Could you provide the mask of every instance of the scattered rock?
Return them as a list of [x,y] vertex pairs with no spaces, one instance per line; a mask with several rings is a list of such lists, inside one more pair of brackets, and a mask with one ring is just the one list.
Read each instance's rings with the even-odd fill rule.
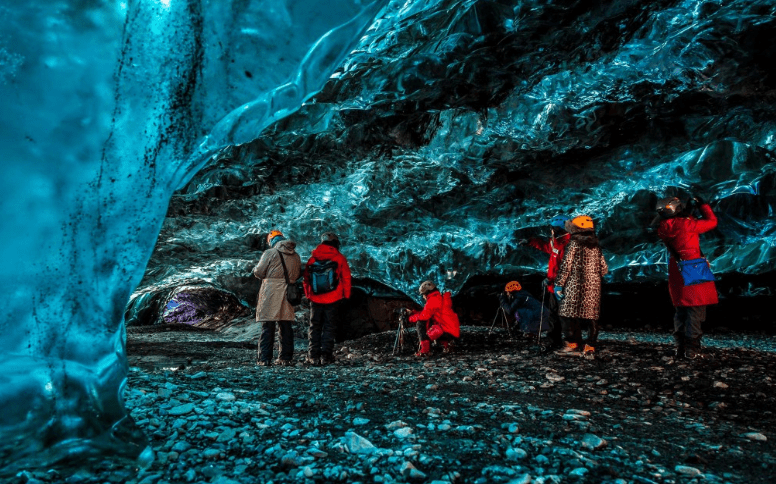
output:
[[590,450],[598,450],[603,448],[607,446],[607,441],[593,434],[585,434],[581,441],[581,445],[583,449]]
[[742,437],[754,441],[765,442],[768,440],[766,436],[761,433],[753,432],[748,433],[742,434]]
[[678,465],[674,469],[677,474],[689,477],[694,477],[699,476],[702,474],[700,470],[696,468],[688,466]]

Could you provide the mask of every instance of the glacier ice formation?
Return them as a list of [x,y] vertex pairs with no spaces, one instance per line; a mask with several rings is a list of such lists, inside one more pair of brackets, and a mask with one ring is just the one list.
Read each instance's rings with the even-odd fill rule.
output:
[[322,86],[372,21],[383,4],[348,0],[326,2],[265,0],[209,2],[156,0],[83,2],[51,0],[0,6],[0,94],[5,101],[0,114],[3,206],[8,215],[3,222],[0,283],[6,302],[0,328],[2,341],[0,359],[0,458],[3,474],[25,466],[106,454],[134,457],[142,452],[144,437],[136,433],[123,407],[122,394],[127,369],[123,317],[128,298],[140,281],[166,213],[170,195],[216,152],[248,141],[278,117],[292,112]]
[[256,290],[249,270],[263,250],[262,234],[279,227],[309,252],[321,230],[338,231],[360,286],[371,292],[412,294],[418,281],[430,277],[457,292],[475,275],[538,275],[545,261],[541,255],[517,246],[518,239],[541,232],[551,215],[589,213],[595,218],[615,281],[645,283],[664,279],[666,255],[647,230],[657,196],[700,194],[711,201],[720,218],[719,228],[702,241],[717,274],[755,276],[774,271],[775,79],[769,66],[776,53],[776,6],[765,0],[600,1],[568,0],[397,0],[381,3],[248,0],[189,2],[174,0],[84,3],[51,0],[0,9],[0,80],[2,136],[3,242],[0,284],[8,302],[1,324],[0,405],[11,410],[0,417],[1,458],[53,460],[71,453],[99,452],[122,440],[136,443],[126,453],[138,453],[143,442],[126,423],[120,392],[125,373],[122,315],[129,299],[129,320],[160,310],[181,287],[213,287],[248,305]]

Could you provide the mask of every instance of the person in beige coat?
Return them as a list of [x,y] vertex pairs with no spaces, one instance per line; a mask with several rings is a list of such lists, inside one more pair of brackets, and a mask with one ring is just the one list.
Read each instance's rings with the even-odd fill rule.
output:
[[286,239],[280,231],[274,230],[269,233],[267,240],[270,248],[264,252],[258,264],[253,270],[254,276],[262,280],[258,296],[256,315],[256,320],[262,323],[262,331],[259,341],[258,364],[262,366],[270,366],[272,362],[276,325],[280,328],[280,354],[275,363],[281,365],[288,365],[292,363],[294,343],[292,323],[295,319],[294,307],[286,300],[286,291],[287,285],[281,258],[282,256],[288,273],[288,279],[291,283],[295,283],[301,275],[301,260],[299,255],[295,252],[296,242]]

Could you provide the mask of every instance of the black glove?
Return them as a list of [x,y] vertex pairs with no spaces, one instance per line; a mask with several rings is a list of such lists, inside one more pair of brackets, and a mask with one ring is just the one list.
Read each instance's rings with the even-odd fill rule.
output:
[[506,297],[504,293],[499,293],[497,297],[498,297],[499,302],[502,304],[504,304],[506,300]]
[[696,195],[694,197],[693,195],[692,201],[693,199],[698,207],[707,203],[701,196]]
[[518,245],[528,245],[529,243],[528,239],[521,239],[518,241]]
[[542,281],[542,287],[546,288],[547,287],[552,284],[552,281],[549,280],[549,278],[544,278]]

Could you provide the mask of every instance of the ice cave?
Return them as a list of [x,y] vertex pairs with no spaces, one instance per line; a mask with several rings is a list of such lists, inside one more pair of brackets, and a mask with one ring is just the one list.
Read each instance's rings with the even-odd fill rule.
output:
[[[463,324],[494,329],[495,292],[513,278],[538,296],[547,267],[547,255],[520,245],[521,239],[547,235],[551,217],[586,214],[593,218],[610,273],[604,279],[602,322],[614,330],[669,327],[673,315],[666,282],[669,255],[654,231],[655,201],[666,196],[707,199],[718,219],[718,227],[700,237],[701,248],[711,263],[720,302],[708,312],[707,326],[745,342],[755,333],[766,349],[732,355],[761,363],[729,365],[755,369],[743,397],[764,401],[776,385],[773,312],[776,184],[776,3],[770,0],[138,0],[49,0],[0,4],[0,189],[3,211],[0,285],[5,302],[0,328],[0,478],[13,482],[218,482],[685,482],[703,475],[709,483],[776,479],[776,432],[729,417],[724,435],[748,435],[716,452],[729,460],[755,454],[761,467],[725,472],[714,458],[684,442],[682,463],[660,462],[673,452],[656,448],[633,460],[629,471],[607,471],[580,452],[607,450],[618,460],[631,451],[596,436],[587,410],[542,411],[536,404],[494,405],[448,385],[467,409],[498,407],[500,431],[487,467],[456,458],[460,471],[435,474],[437,456],[423,449],[425,433],[449,431],[467,444],[486,439],[482,424],[464,425],[432,399],[422,412],[434,421],[416,426],[405,416],[369,433],[358,430],[374,419],[355,398],[328,418],[322,409],[298,446],[237,432],[250,451],[240,455],[228,441],[236,435],[181,413],[175,424],[155,423],[202,395],[216,414],[240,396],[225,376],[213,385],[223,390],[183,390],[169,380],[149,392],[132,384],[150,377],[128,362],[127,333],[132,328],[209,324],[210,330],[225,331],[232,321],[253,322],[259,281],[250,273],[267,247],[266,234],[277,228],[295,241],[304,262],[325,231],[338,233],[353,274],[353,295],[339,341],[353,341],[396,330],[395,307],[422,305],[417,284],[430,279],[452,294]],[[559,430],[546,435],[517,432],[518,421],[551,417],[581,433],[577,449],[560,452]],[[604,408],[619,392],[651,409],[672,386],[649,390],[635,382],[601,394]],[[719,362],[714,376],[686,366],[672,367],[678,385],[708,377],[710,389],[730,388]],[[297,397],[257,392],[267,402],[243,406],[229,415],[264,415]],[[155,442],[201,431],[219,446],[216,450]],[[347,375],[323,374],[313,396],[288,408],[317,408],[329,383]],[[133,410],[150,396],[176,399],[156,416]],[[323,461],[339,452],[371,461],[361,467]],[[717,415],[733,401],[709,396],[702,408]],[[382,383],[374,387],[400,400],[419,398]],[[499,371],[490,386],[518,394]],[[474,363],[469,383],[492,370]],[[557,375],[550,361],[541,360],[542,374]],[[556,390],[572,377],[547,377]],[[359,361],[357,344],[339,349]],[[280,419],[250,424],[264,432]],[[423,393],[445,387],[425,379]],[[287,414],[289,429],[307,417]],[[207,460],[231,460],[229,471]],[[359,367],[370,368],[379,358],[373,354]],[[175,458],[198,458],[176,468]],[[767,409],[763,422],[776,421]],[[650,368],[668,366],[658,358]]]

